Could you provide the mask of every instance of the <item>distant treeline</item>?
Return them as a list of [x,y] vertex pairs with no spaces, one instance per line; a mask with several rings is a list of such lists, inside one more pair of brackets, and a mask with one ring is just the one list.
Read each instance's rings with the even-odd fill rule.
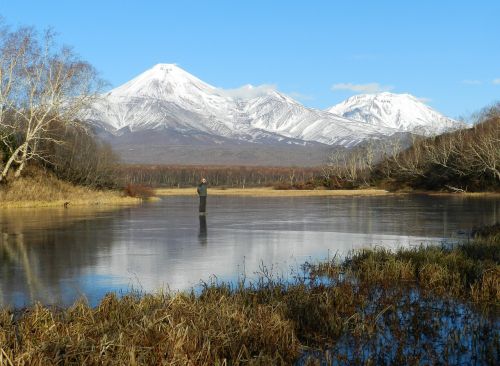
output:
[[183,187],[196,185],[202,177],[206,178],[211,186],[232,187],[279,186],[299,187],[308,183],[321,179],[323,172],[322,167],[269,167],[247,166],[192,166],[174,165],[170,166],[160,165],[129,165],[120,167],[119,176],[126,182],[134,184],[141,184],[156,187]]

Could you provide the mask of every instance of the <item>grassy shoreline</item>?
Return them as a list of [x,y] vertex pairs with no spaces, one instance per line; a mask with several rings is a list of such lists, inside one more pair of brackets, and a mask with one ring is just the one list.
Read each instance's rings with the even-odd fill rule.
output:
[[26,208],[49,207],[93,206],[98,205],[128,205],[140,203],[141,199],[127,196],[117,190],[94,189],[89,187],[79,186],[61,180],[50,174],[43,174],[36,170],[35,173],[17,179],[7,185],[0,186],[0,208]]
[[305,365],[316,365],[320,360],[341,365],[362,364],[465,364],[473,360],[477,364],[494,364],[500,354],[500,225],[478,232],[473,242],[452,248],[438,247],[422,247],[391,252],[382,249],[357,251],[345,259],[304,265],[304,273],[298,274],[292,282],[285,282],[264,269],[256,282],[232,284],[214,282],[205,284],[200,294],[160,292],[156,294],[131,294],[120,297],[108,293],[94,309],[82,300],[67,308],[55,308],[36,304],[24,310],[0,309],[0,364],[129,364],[242,365],[293,364],[299,360]]
[[[424,191],[402,191],[392,192],[378,188],[329,190],[324,189],[310,190],[279,190],[271,187],[259,188],[222,188],[214,187],[209,189],[209,195],[214,196],[238,196],[261,197],[319,197],[336,196],[340,197],[347,196],[385,196],[404,195],[419,194],[433,196],[475,197],[500,197],[500,192],[469,192],[457,193]],[[196,195],[196,188],[157,188],[154,193],[158,196],[192,196]]]
[[[271,187],[259,188],[218,188],[214,187],[209,189],[209,195],[214,196],[239,196],[262,197],[303,197],[314,196],[371,196],[392,195],[393,193],[380,189],[337,190],[328,190],[324,189],[312,190],[279,190]],[[161,196],[187,196],[196,195],[196,188],[159,188],[155,190],[156,195]]]
[[[244,189],[236,188],[221,189],[215,188],[211,188],[209,192],[211,196],[230,196],[253,197],[364,197],[387,196],[418,194],[432,196],[467,197],[500,197],[500,193],[496,192],[475,192],[457,193],[417,191],[409,192],[390,192],[385,190],[379,189],[337,190],[277,190],[270,188],[248,188]],[[54,199],[6,199],[2,197],[2,192],[0,192],[0,208],[36,208],[74,206],[93,206],[98,205],[121,206],[132,205],[142,202],[144,199],[126,196],[122,192],[115,190],[95,190],[82,188],[70,194],[62,194],[62,198]],[[196,188],[159,188],[154,190],[156,197],[150,197],[145,200],[152,201],[158,200],[161,196],[196,196]]]

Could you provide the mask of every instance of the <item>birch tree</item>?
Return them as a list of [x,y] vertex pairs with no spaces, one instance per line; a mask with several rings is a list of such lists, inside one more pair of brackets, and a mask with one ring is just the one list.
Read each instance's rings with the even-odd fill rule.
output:
[[12,170],[14,179],[19,177],[29,160],[34,159],[50,162],[50,157],[40,150],[40,145],[47,141],[59,144],[65,143],[51,132],[54,125],[79,125],[77,118],[81,112],[96,96],[101,84],[93,67],[88,63],[82,60],[68,47],[56,45],[53,32],[49,31],[40,36],[33,28],[22,28],[12,32],[4,28],[0,33],[0,139],[5,156],[3,165],[0,172],[0,182],[5,181]]

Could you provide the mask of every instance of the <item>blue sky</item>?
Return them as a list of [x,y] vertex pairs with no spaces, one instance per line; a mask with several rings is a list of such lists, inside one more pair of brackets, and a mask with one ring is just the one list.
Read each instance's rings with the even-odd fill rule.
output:
[[500,99],[500,1],[262,1],[258,0],[246,1],[117,1],[113,0],[59,1],[0,0],[0,15],[12,26],[31,25],[41,29],[51,26],[58,32],[60,41],[72,45],[79,54],[94,65],[111,86],[117,86],[158,63],[175,63],[205,81],[218,87],[235,88],[244,84],[271,84],[311,107],[326,108],[352,95],[365,91],[389,90],[393,92],[408,92],[427,101],[431,106],[452,117],[465,116]]

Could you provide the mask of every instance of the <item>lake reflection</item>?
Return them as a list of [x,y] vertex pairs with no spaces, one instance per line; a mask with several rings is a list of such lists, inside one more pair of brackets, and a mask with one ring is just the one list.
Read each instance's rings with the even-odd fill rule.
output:
[[436,243],[443,238],[458,237],[460,231],[468,231],[471,227],[499,222],[500,198],[433,197],[421,196],[284,198],[212,197],[208,199],[208,216],[198,216],[196,197],[168,197],[159,202],[115,210],[90,208],[0,210],[0,304],[22,306],[37,301],[48,303],[68,304],[84,294],[93,305],[108,291],[126,291],[132,288],[151,292],[169,285],[171,289],[186,289],[213,275],[222,280],[233,280],[244,271],[250,277],[262,264],[273,267],[276,272],[285,274],[307,260],[323,259],[336,253],[342,254],[353,248],[381,245],[392,247]]

